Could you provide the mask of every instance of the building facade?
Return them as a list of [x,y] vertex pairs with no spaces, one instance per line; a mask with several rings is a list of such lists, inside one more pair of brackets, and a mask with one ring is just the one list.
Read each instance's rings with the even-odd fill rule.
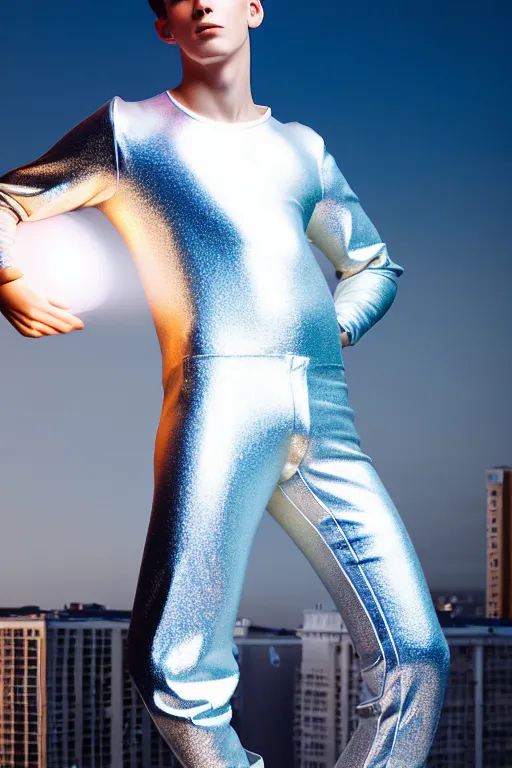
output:
[[[437,734],[426,764],[427,768],[510,768],[512,764],[512,623],[505,625],[495,621],[453,619],[450,626],[443,627],[450,649],[451,659],[450,676]],[[307,610],[304,614],[303,628],[299,631],[303,647],[301,671],[297,679],[295,725],[295,768],[331,768],[357,727],[356,704],[367,695],[362,682],[358,657],[354,654],[351,640],[337,611]]]
[[[153,724],[130,679],[125,661],[129,614],[107,617],[103,617],[0,617],[0,768],[181,768]],[[232,700],[233,715],[232,724],[246,747],[265,756],[265,768],[332,768],[357,727],[356,705],[366,696],[353,646],[338,611],[305,610],[303,624],[296,633],[281,634],[252,627],[249,620],[238,621],[234,637],[234,652],[240,664],[241,678]],[[443,628],[451,650],[450,677],[438,731],[426,767],[431,768],[510,768],[512,764],[512,621],[454,618]]]
[[506,466],[489,468],[486,473],[487,503],[487,570],[486,597],[486,615],[490,618],[512,618],[512,467]]

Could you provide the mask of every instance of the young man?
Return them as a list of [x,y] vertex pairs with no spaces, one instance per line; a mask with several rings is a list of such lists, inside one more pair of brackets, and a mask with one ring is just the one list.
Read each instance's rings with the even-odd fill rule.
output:
[[[132,678],[163,737],[185,768],[239,768],[263,764],[263,757],[244,748],[231,725],[230,701],[240,675],[233,653],[233,631],[252,541],[263,512],[267,508],[302,550],[329,591],[346,624],[360,658],[369,697],[359,705],[360,724],[336,766],[355,768],[420,768],[426,759],[436,730],[449,669],[449,654],[413,544],[369,457],[361,451],[347,392],[341,346],[354,345],[390,308],[402,268],[390,260],[387,249],[317,132],[298,122],[282,123],[251,99],[248,29],[260,26],[264,12],[259,0],[151,0],[160,39],[179,47],[184,75],[179,87],[136,103],[115,97],[73,129],[42,157],[0,177],[1,232],[0,301],[3,314],[23,336],[42,336],[83,326],[61,306],[30,291],[10,254],[17,221],[33,221],[81,207],[97,206],[120,231],[131,251],[149,301],[162,352],[164,398],[155,449],[155,492],[129,632],[129,665]],[[333,299],[307,239],[319,246],[336,267],[340,280]]]

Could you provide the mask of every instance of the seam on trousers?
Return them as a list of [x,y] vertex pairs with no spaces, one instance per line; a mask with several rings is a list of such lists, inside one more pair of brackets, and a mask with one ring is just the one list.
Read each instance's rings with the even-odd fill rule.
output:
[[[279,489],[284,495],[288,501],[294,508],[307,522],[316,532],[324,542],[327,549],[331,552],[332,556],[340,570],[344,573],[348,583],[352,586],[353,591],[357,598],[373,629],[377,643],[381,653],[381,658],[377,659],[375,663],[379,662],[382,658],[385,659],[384,651],[373,621],[364,602],[361,597],[358,591],[355,587],[352,580],[348,575],[346,570],[335,555],[328,543],[318,529],[297,505],[291,497],[287,494],[285,489],[280,484]],[[306,484],[306,486],[316,500],[316,496]],[[301,477],[303,476],[299,473]]]
[[[329,553],[337,568],[343,574],[346,581],[368,621],[369,625],[372,629],[376,644],[379,650],[379,655],[374,664],[382,662],[382,659],[386,665],[386,659],[381,641],[375,627],[375,625],[365,603],[362,599],[360,594],[346,570],[329,545],[321,532],[318,528],[287,493],[285,489],[280,485],[279,488],[288,502],[312,530],[321,540]],[[365,756],[363,768],[367,767],[367,758],[374,744],[374,738]],[[311,494],[314,500],[323,508],[316,496],[311,490],[307,484],[303,485]]]
[[292,398],[293,411],[292,434],[292,436],[295,432],[296,426],[296,406],[294,389],[292,376],[293,366],[293,356],[290,356],[289,359],[288,372],[288,376],[290,387],[291,394]]
[[[396,644],[390,629],[384,612],[356,554],[341,527],[338,521],[327,506],[318,497],[310,487],[301,471],[299,469],[297,472],[305,486],[321,507],[325,509],[334,522],[344,539],[350,552],[353,556],[361,574],[370,591],[381,614],[381,617],[386,628],[394,650],[396,655],[397,665],[400,666],[400,658]],[[403,693],[401,675],[398,675],[400,690],[400,707],[391,748],[386,765],[388,765],[394,749],[400,724],[403,707]],[[387,667],[385,681],[388,674]],[[384,652],[383,653],[384,659],[386,659]],[[370,620],[373,626],[373,621]]]

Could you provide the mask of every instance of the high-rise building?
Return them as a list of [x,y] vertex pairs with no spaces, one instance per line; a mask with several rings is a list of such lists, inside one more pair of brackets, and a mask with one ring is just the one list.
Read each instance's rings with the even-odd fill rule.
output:
[[40,618],[10,620],[0,620],[0,767],[5,768],[46,768],[46,729],[47,725],[46,674],[46,645],[47,641],[46,622]]
[[486,615],[490,618],[512,618],[512,467],[506,466],[499,466],[487,470],[486,475],[487,497],[487,574],[486,597]]
[[359,661],[339,612],[323,610],[320,603],[315,609],[305,609],[303,627],[296,632],[302,639],[302,661],[300,671],[297,676],[296,705],[294,726],[295,766],[315,766],[319,768],[331,768],[348,742],[358,723],[355,707],[364,696],[364,689],[361,678]]
[[63,618],[0,617],[0,768],[178,768],[178,763],[156,729],[128,674],[125,647],[129,624],[129,612],[112,612],[126,615],[118,619],[64,617]]
[[[156,728],[133,684],[127,668],[127,641],[130,613],[126,611],[109,611],[102,607],[45,612],[34,606],[28,615],[15,615],[15,609],[0,609],[0,768],[180,768],[180,764]],[[232,724],[248,749],[261,750],[266,756],[266,766],[291,766],[293,761],[293,711],[295,670],[300,667],[301,641],[292,631],[253,627],[249,619],[240,618],[236,623],[232,651],[240,663],[241,678],[231,702],[233,713]]]
[[[0,616],[0,768],[181,768],[157,730],[133,685],[126,666],[126,645],[130,612],[98,611],[98,616],[81,617],[78,610],[65,615]],[[232,724],[246,747],[264,756],[266,768],[332,768],[358,725],[356,706],[367,695],[361,678],[359,661],[338,611],[305,610],[303,626],[296,632],[255,627],[242,618],[235,627],[234,644],[241,671],[240,683],[232,699]],[[512,766],[512,620],[454,617],[438,614],[451,651],[450,677],[435,741],[426,768],[494,768]]]
[[[443,627],[450,649],[451,660],[449,681],[439,725],[432,749],[426,763],[427,768],[493,768],[512,766],[512,625],[485,619],[447,618],[448,625]],[[332,768],[357,726],[356,704],[366,695],[362,681],[359,661],[353,652],[351,640],[337,611],[305,610],[302,630],[303,658],[296,695],[295,768]]]

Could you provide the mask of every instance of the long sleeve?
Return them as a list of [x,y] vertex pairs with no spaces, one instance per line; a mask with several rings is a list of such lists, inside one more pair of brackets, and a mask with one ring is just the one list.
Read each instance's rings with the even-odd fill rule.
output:
[[118,158],[114,122],[114,105],[118,97],[114,97],[70,130],[55,145],[39,158],[9,171],[0,176],[0,268],[16,265],[13,255],[16,225],[21,221],[35,221],[80,208],[93,206],[106,201],[115,194],[118,182]]
[[405,270],[390,259],[387,249],[375,227],[363,210],[358,198],[339,169],[333,157],[323,143],[321,160],[319,164],[322,189],[322,197],[316,204],[305,234],[333,263],[340,281],[334,292],[335,309],[340,327],[348,332],[352,346],[386,313],[394,300],[397,290],[397,279]]

